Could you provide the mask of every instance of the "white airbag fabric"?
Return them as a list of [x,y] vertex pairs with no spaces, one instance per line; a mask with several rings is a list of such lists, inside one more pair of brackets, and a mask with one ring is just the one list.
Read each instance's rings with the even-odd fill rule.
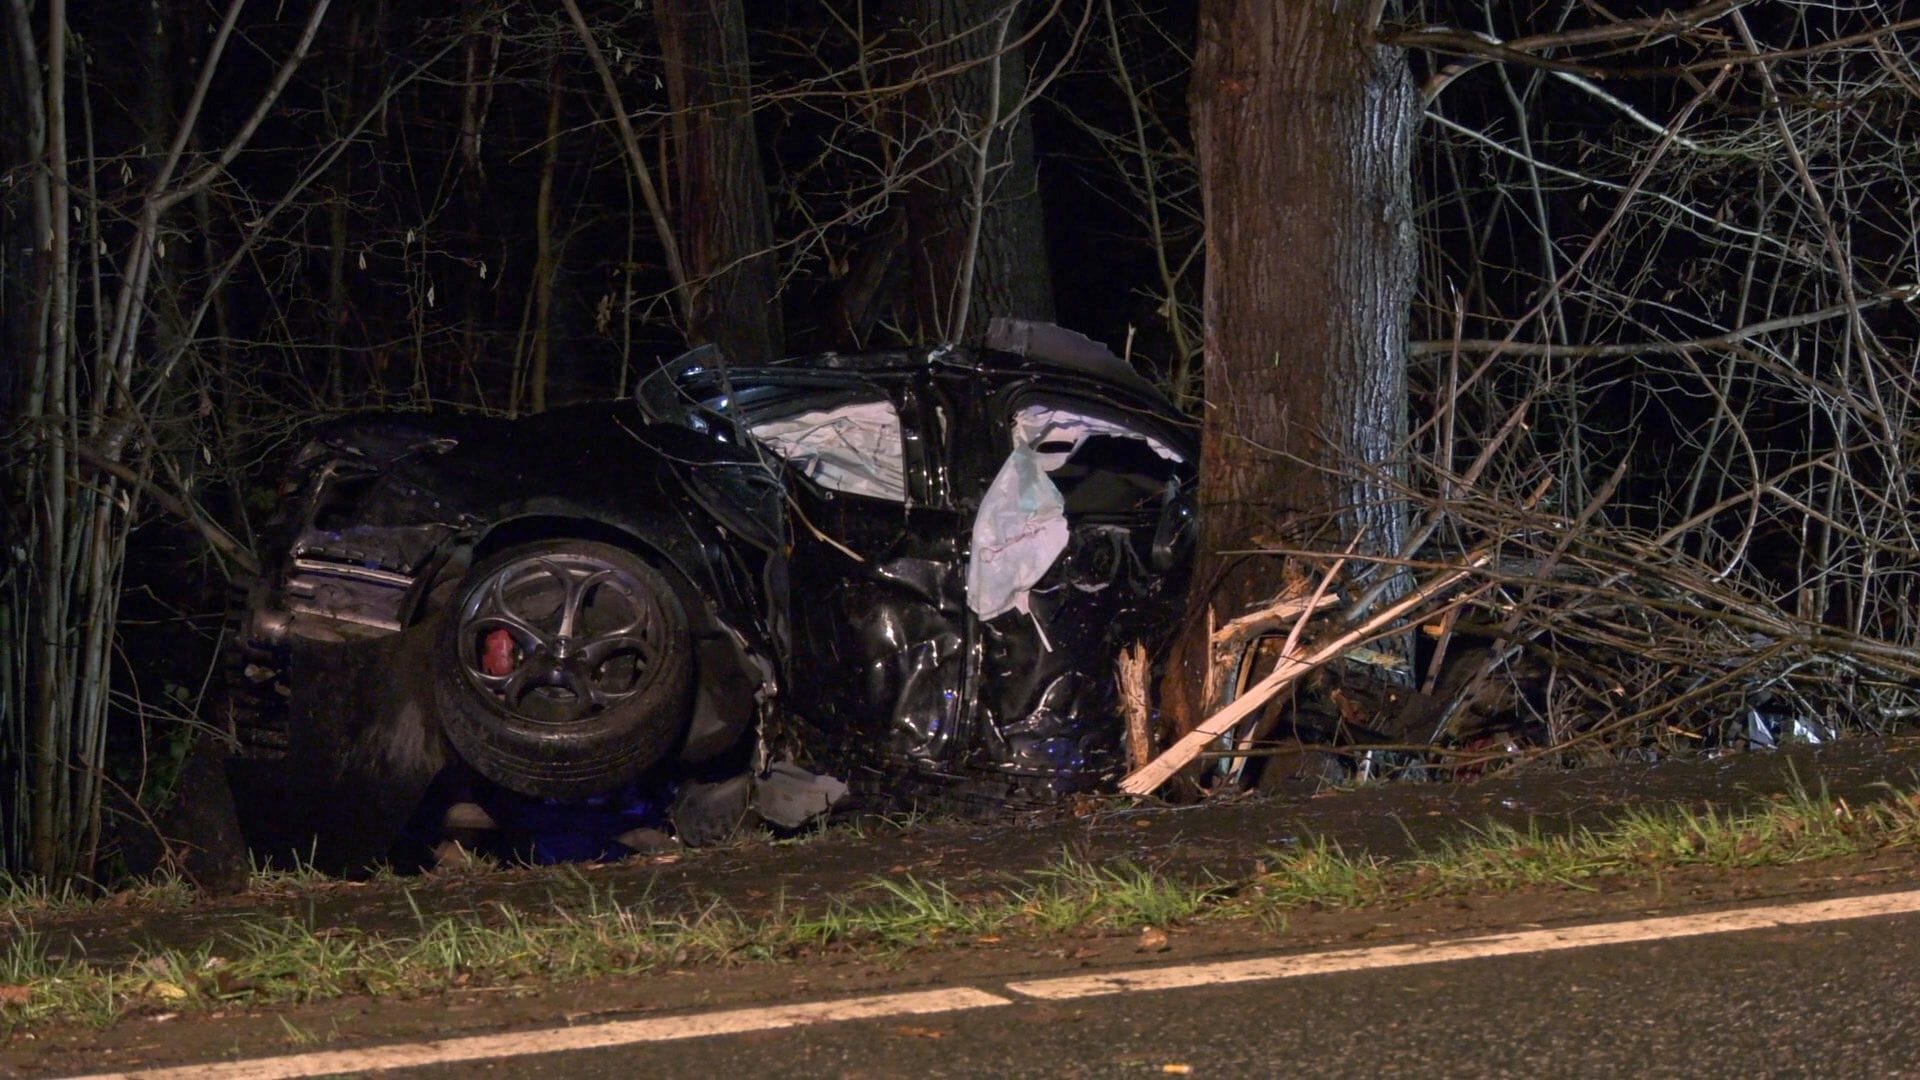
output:
[[1014,416],[1013,451],[986,492],[974,524],[967,583],[969,608],[986,620],[1012,610],[1030,614],[1030,592],[1069,544],[1069,533],[1062,494],[1046,473],[1062,467],[1090,435],[1109,435],[1141,440],[1163,459],[1179,462],[1182,457],[1163,442],[1112,421],[1043,404],[1023,406]]
[[871,401],[769,421],[751,427],[751,434],[826,489],[898,502],[906,502],[901,426],[897,411],[891,401]]
[[1018,446],[1003,464],[983,499],[973,527],[967,585],[969,607],[982,619],[991,619],[1012,609],[1028,614],[1030,589],[1045,575],[1068,544],[1069,534],[1061,492],[1046,474],[1040,455],[1027,446]]

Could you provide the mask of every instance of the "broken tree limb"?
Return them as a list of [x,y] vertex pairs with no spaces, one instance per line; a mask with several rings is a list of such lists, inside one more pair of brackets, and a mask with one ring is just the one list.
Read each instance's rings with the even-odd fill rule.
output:
[[1126,723],[1128,768],[1141,769],[1151,761],[1153,748],[1152,721],[1149,698],[1150,657],[1144,644],[1136,642],[1122,651],[1117,663],[1117,681],[1120,699],[1120,708]]
[[[1331,589],[1360,542],[1362,536],[1356,535],[1346,550],[1321,576],[1318,583],[1303,602],[1295,596],[1292,624],[1277,654],[1282,658],[1293,654],[1312,616],[1325,606],[1339,602]],[[1213,640],[1209,672],[1221,669],[1228,650],[1237,654],[1235,698],[1247,692],[1249,649],[1256,648],[1257,634],[1264,633],[1260,621],[1267,612],[1255,612],[1231,621],[1229,627],[1242,627],[1245,641]],[[1238,742],[1241,747],[1252,746],[1257,738],[1266,734],[1269,727],[1278,721],[1278,709],[1268,709],[1267,715],[1254,721],[1251,727],[1244,729]],[[1245,757],[1229,763],[1229,776],[1237,782],[1246,763]],[[1213,696],[1205,700],[1208,709],[1226,703]],[[1275,612],[1280,605],[1269,606],[1269,612]],[[1279,626],[1276,613],[1273,627]]]
[[[1324,586],[1310,597],[1294,596],[1276,600],[1261,608],[1231,620],[1224,626],[1213,628],[1214,609],[1209,605],[1209,651],[1201,710],[1215,709],[1227,699],[1226,673],[1234,671],[1232,692],[1244,690],[1246,662],[1260,639],[1289,624],[1298,627],[1319,610],[1339,605],[1342,598],[1326,593]],[[1129,766],[1136,769],[1146,764],[1144,759]]]
[[1300,677],[1370,639],[1388,631],[1395,622],[1466,579],[1492,559],[1489,549],[1482,549],[1470,557],[1466,565],[1446,573],[1365,620],[1355,628],[1302,657],[1283,653],[1274,671],[1233,702],[1213,714],[1149,764],[1126,777],[1119,786],[1124,794],[1149,795],[1202,753],[1206,747],[1235,726]]
[[1341,598],[1335,595],[1320,593],[1311,598],[1295,597],[1279,600],[1261,609],[1236,618],[1210,633],[1210,641],[1216,645],[1231,644],[1265,634],[1306,614],[1310,614],[1341,603]]

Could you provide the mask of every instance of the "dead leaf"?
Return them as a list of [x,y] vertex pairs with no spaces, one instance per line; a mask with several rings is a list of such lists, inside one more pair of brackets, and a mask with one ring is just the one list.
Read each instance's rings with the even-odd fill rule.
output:
[[30,1003],[32,992],[31,987],[24,985],[0,985],[0,1006],[19,1006],[23,1007]]
[[935,1028],[906,1025],[894,1027],[894,1033],[903,1036],[928,1039],[942,1039],[948,1036],[948,1031]]
[[1168,934],[1163,930],[1151,926],[1143,929],[1140,935],[1136,951],[1153,952],[1162,952],[1170,950],[1171,946]]
[[1169,1075],[1191,1075],[1194,1069],[1190,1064],[1182,1063],[1166,1063],[1161,1066],[1161,1073]]

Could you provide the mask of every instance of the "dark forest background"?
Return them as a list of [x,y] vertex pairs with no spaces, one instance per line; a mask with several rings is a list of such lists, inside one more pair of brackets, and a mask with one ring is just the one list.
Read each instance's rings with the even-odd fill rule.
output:
[[[1752,716],[1796,717],[1820,731],[1894,725],[1920,707],[1913,612],[1916,326],[1916,21],[1891,4],[1425,3],[1031,0],[287,3],[4,0],[0,53],[0,408],[5,411],[0,646],[0,866],[56,875],[94,870],[109,805],[155,806],[214,691],[224,595],[247,571],[276,468],[309,423],[356,408],[471,409],[511,415],[619,393],[687,344],[717,340],[737,359],[977,337],[992,315],[1049,318],[1108,343],[1209,427],[1208,488],[1286,491],[1216,515],[1209,550],[1265,552],[1220,621],[1367,535],[1358,610],[1438,567],[1475,568],[1473,666],[1447,675],[1456,706],[1379,730],[1487,760],[1683,750],[1753,738]],[[1403,118],[1406,152],[1376,154],[1311,120],[1345,93],[1358,120]],[[1344,266],[1401,303],[1385,319],[1323,309]],[[1340,168],[1234,172],[1231,159],[1306,146]],[[1406,265],[1373,265],[1351,239],[1371,221],[1406,241]],[[1442,690],[1432,645],[1413,645],[1416,689]],[[1385,386],[1391,407],[1356,411],[1339,386]],[[1237,37],[1293,43],[1264,55],[1230,47]]]

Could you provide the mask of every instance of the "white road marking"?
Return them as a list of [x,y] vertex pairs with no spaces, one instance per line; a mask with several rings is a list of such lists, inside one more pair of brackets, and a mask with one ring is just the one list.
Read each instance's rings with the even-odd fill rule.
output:
[[1143,992],[1293,978],[1312,975],[1443,963],[1477,958],[1528,954],[1920,912],[1920,890],[1633,921],[1593,924],[1460,939],[1181,966],[1147,968],[1094,975],[1022,981],[1007,984],[1008,991],[1044,1000],[1066,1000],[1130,992]]
[[[1698,914],[1246,960],[1143,968],[1095,975],[1019,981],[1007,984],[1007,991],[1032,999],[1065,1000],[1133,992],[1148,992],[1546,952],[1905,914],[1920,913],[1920,890]],[[91,1076],[83,1080],[276,1080],[519,1057],[900,1016],[933,1014],[1011,1005],[1013,998],[965,987],[947,989],[518,1032]]]
[[969,987],[626,1021],[344,1050],[315,1052],[271,1058],[99,1075],[85,1079],[134,1078],[141,1080],[277,1080],[507,1058],[564,1051],[577,1051],[876,1018],[948,1012],[1013,1004],[1005,997]]

